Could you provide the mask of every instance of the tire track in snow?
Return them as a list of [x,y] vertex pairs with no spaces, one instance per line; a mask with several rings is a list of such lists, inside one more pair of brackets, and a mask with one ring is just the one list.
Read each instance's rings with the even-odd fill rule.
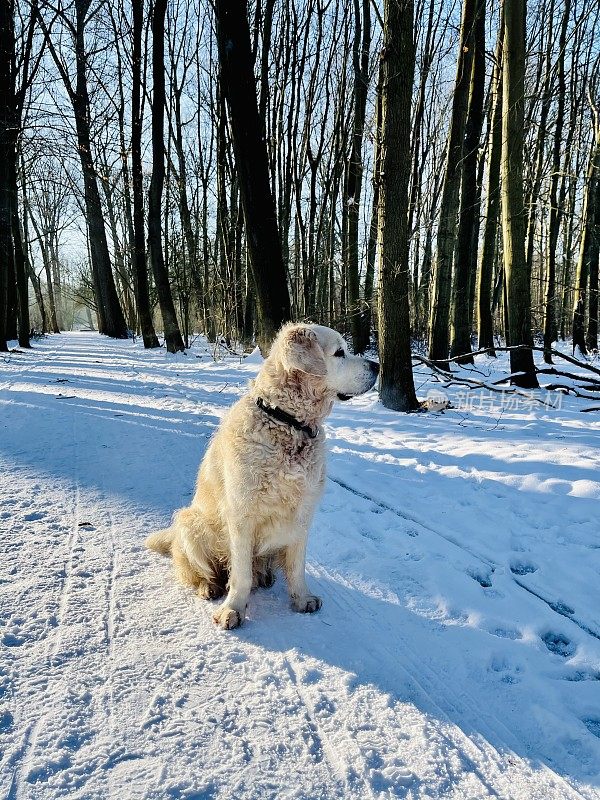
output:
[[58,650],[61,644],[64,621],[69,603],[70,590],[72,585],[75,556],[75,549],[79,539],[80,529],[80,497],[79,474],[78,453],[76,427],[76,416],[71,410],[71,440],[74,456],[73,466],[74,504],[74,511],[72,525],[67,544],[67,556],[61,578],[60,592],[55,634],[52,642],[49,642],[48,660],[50,665],[55,660]]
[[[318,720],[316,716],[314,706],[303,690],[291,660],[291,654],[283,654],[283,664],[287,672],[292,685],[304,709],[305,717],[314,740],[334,773],[335,778],[347,787],[348,783],[348,767]],[[363,781],[366,792],[364,796],[375,798],[371,787],[367,782]]]
[[[70,588],[72,583],[75,559],[75,551],[79,538],[79,531],[76,514],[75,520],[73,521],[67,544],[67,556],[61,577],[60,590],[54,635],[48,640],[47,658],[49,665],[54,665],[57,653],[62,643],[62,639],[64,622],[70,600]],[[79,490],[77,487],[75,504],[77,509],[79,502]]]
[[22,795],[22,791],[24,779],[24,775],[29,755],[35,744],[40,726],[41,726],[41,718],[29,725],[23,737],[21,746],[17,748],[5,762],[2,767],[3,772],[12,768],[12,772],[10,784],[7,791],[6,800],[18,800]]
[[112,660],[114,640],[118,629],[118,616],[119,610],[117,598],[117,583],[118,561],[118,554],[115,547],[114,522],[112,513],[108,510],[110,549],[110,565],[108,571],[108,579],[106,589],[106,608],[105,627],[107,642],[108,656]]

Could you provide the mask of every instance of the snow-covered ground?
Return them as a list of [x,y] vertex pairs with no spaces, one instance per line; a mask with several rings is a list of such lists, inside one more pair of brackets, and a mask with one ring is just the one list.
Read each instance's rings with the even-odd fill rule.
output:
[[[580,413],[590,402],[566,398],[558,411],[523,397],[478,394],[468,403],[458,387],[447,391],[455,408],[440,414],[397,415],[382,408],[374,392],[337,407],[329,421],[329,481],[309,543],[309,582],[325,602],[318,615],[296,615],[289,609],[281,576],[272,589],[253,593],[245,626],[234,632],[217,631],[211,621],[212,606],[173,582],[167,561],[144,550],[143,539],[191,497],[198,464],[219,419],[257,369],[257,358],[216,362],[202,346],[175,357],[86,332],[48,337],[27,354],[14,353],[0,363],[0,444],[1,640],[0,683],[1,797],[11,800],[213,798],[454,798],[458,800],[600,798],[600,413]],[[422,367],[416,376],[421,398],[435,385]],[[476,367],[493,378],[502,365],[481,357]]]

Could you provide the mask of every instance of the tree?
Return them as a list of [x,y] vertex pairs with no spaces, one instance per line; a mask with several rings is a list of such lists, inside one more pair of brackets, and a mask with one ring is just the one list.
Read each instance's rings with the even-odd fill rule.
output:
[[149,257],[155,281],[163,323],[165,341],[168,351],[174,353],[185,349],[176,314],[162,247],[161,228],[162,196],[165,176],[164,143],[165,73],[164,62],[164,49],[165,19],[167,0],[155,0],[152,16],[152,68],[153,86],[152,109],[152,171],[148,199],[148,239]]
[[461,195],[458,234],[451,302],[451,357],[461,356],[460,363],[474,363],[471,354],[471,309],[470,298],[471,282],[475,279],[479,225],[479,188],[477,183],[479,144],[483,125],[485,69],[485,0],[476,0],[475,4],[471,45],[473,49],[464,148],[461,182]]
[[365,312],[360,303],[359,244],[359,231],[360,209],[363,169],[362,154],[369,72],[369,63],[371,36],[370,0],[362,0],[362,20],[359,0],[354,0],[355,31],[353,46],[354,90],[354,104],[351,152],[347,169],[346,192],[346,202],[348,209],[347,246],[348,295],[354,353],[363,353],[369,343],[369,330],[364,321]]
[[558,189],[561,160],[562,135],[564,123],[565,97],[566,93],[565,76],[565,57],[567,30],[570,12],[570,0],[565,0],[559,38],[559,52],[556,70],[557,76],[557,102],[556,119],[552,151],[552,166],[550,194],[549,201],[550,205],[547,282],[545,304],[544,345],[544,360],[548,363],[552,363],[550,350],[558,335],[556,316],[556,254],[562,209],[558,201]]
[[503,256],[508,318],[507,345],[520,347],[510,351],[510,363],[513,383],[523,388],[537,388],[538,384],[531,348],[533,344],[530,317],[530,277],[525,256],[525,219],[523,177],[524,78],[525,56],[525,22],[526,0],[504,0],[503,95],[501,178],[502,182],[502,216]]
[[12,55],[14,39],[13,24],[13,12],[11,0],[0,0],[0,351],[7,351],[8,326],[8,291],[9,283],[14,281],[14,252],[12,236],[12,216],[10,178],[12,114]]
[[39,19],[49,49],[72,105],[75,121],[78,148],[84,183],[84,196],[94,290],[100,333],[116,338],[127,338],[128,334],[124,316],[119,301],[112,270],[96,173],[93,157],[90,130],[90,103],[87,80],[86,28],[91,0],[74,0],[75,19],[70,19],[67,11],[60,4],[54,12],[55,17],[61,20],[75,41],[75,82],[74,84],[56,46],[51,32],[40,15]]
[[382,403],[388,408],[399,411],[412,411],[418,407],[413,378],[410,341],[409,288],[409,243],[408,218],[410,165],[411,103],[414,75],[413,0],[384,0],[383,76],[381,109],[382,115],[381,175],[379,221],[379,347],[381,369],[380,387]]
[[486,191],[486,209],[482,248],[477,280],[477,291],[478,349],[487,349],[490,354],[494,354],[493,318],[492,311],[492,290],[494,267],[496,260],[498,233],[498,223],[500,207],[500,170],[502,139],[502,63],[503,35],[504,29],[501,9],[492,82],[492,108],[488,139],[488,167]]
[[457,68],[446,154],[446,160],[437,234],[437,252],[434,275],[429,344],[429,355],[431,359],[442,362],[448,368],[449,340],[449,321],[453,259],[456,243],[456,233],[463,165],[463,154],[474,51],[474,27],[476,0],[463,0]]
[[131,108],[131,151],[133,247],[132,258],[133,262],[134,286],[138,318],[145,348],[154,348],[159,346],[153,323],[150,305],[145,246],[142,159],[142,125],[140,101],[141,83],[143,14],[144,0],[131,0],[133,22],[132,29],[132,85]]
[[246,0],[215,0],[217,36],[222,83],[230,115],[232,140],[245,224],[247,241],[256,295],[260,328],[259,339],[261,349],[267,351],[281,324],[290,319],[290,302],[276,217],[275,203],[270,187],[266,146],[261,134],[261,124],[259,119]]
[[[597,263],[599,250],[598,241],[598,232],[596,228],[596,215],[597,185],[600,181],[600,110],[593,99],[590,92],[589,100],[592,111],[593,129],[593,139],[589,159],[584,192],[582,219],[582,230],[575,282],[573,317],[573,352],[578,347],[583,355],[587,353],[584,328],[586,289],[592,270],[597,273]],[[597,278],[596,285],[591,287],[593,291],[597,291]]]

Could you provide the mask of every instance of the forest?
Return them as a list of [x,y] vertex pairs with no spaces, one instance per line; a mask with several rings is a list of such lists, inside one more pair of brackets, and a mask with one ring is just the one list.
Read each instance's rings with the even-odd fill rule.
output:
[[600,7],[595,0],[289,0],[191,0],[0,0],[0,351],[13,340],[26,349],[37,335],[82,326],[116,338],[143,336],[144,347],[183,351],[199,333],[233,351],[258,342],[263,352],[284,320],[309,320],[334,327],[348,337],[356,353],[376,348],[381,362],[381,397],[385,406],[402,411],[416,409],[411,351],[447,371],[450,359],[470,364],[474,352],[510,347],[511,382],[523,387],[538,386],[531,347],[540,347],[551,364],[555,342],[572,338],[573,350],[584,356],[598,347],[598,276],[600,244]]
[[0,0],[0,800],[600,800],[600,366],[598,316],[600,241],[600,0]]

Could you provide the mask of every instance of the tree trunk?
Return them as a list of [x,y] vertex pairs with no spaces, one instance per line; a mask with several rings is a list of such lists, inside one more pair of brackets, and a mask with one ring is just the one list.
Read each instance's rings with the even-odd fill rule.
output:
[[411,123],[410,116],[414,74],[414,13],[412,0],[384,0],[384,27],[382,103],[381,181],[379,219],[379,305],[378,318],[381,371],[381,400],[386,407],[400,411],[411,411],[418,407],[412,371],[410,339],[409,292],[409,242],[408,221]]
[[263,352],[267,351],[281,324],[290,319],[290,301],[277,224],[275,205],[269,180],[266,144],[261,135],[261,126],[258,110],[246,2],[242,0],[215,0],[218,45],[223,87],[230,114],[232,139],[246,230],[247,241],[256,292],[260,330],[259,343]]
[[600,178],[597,178],[596,183],[595,212],[595,221],[590,250],[588,318],[588,323],[586,335],[586,343],[588,350],[594,351],[598,351],[598,337],[599,275],[600,243]]
[[432,317],[429,344],[429,358],[443,362],[442,366],[448,367],[449,341],[449,323],[452,269],[455,246],[460,187],[463,167],[463,151],[474,50],[473,44],[475,0],[463,0],[458,59],[453,100],[437,237],[437,252],[432,291]]
[[502,209],[503,255],[508,310],[508,323],[507,342],[508,346],[521,345],[526,346],[510,352],[512,383],[525,388],[538,388],[531,347],[533,343],[530,318],[530,277],[525,258],[525,219],[523,177],[524,76],[525,58],[525,24],[526,0],[504,0],[503,90],[502,151],[501,175],[502,179]]
[[75,119],[79,153],[84,182],[84,192],[93,278],[100,332],[115,338],[127,338],[127,327],[119,302],[111,266],[101,203],[91,149],[90,130],[90,110],[86,71],[87,61],[85,49],[85,23],[91,0],[76,0],[76,26],[75,35],[76,57],[76,87],[74,91],[67,88],[71,97]]
[[12,321],[8,319],[9,311],[8,294],[9,282],[14,282],[14,251],[12,233],[12,221],[10,167],[12,144],[13,112],[12,94],[13,82],[12,68],[14,45],[13,10],[11,0],[0,0],[0,352],[7,352],[7,341]]
[[363,171],[362,155],[369,73],[369,64],[371,37],[370,0],[362,0],[362,20],[359,0],[354,0],[355,32],[353,48],[354,88],[354,111],[351,152],[347,170],[346,191],[345,201],[348,207],[347,251],[348,295],[353,347],[355,353],[364,353],[369,343],[369,332],[363,322],[364,310],[360,300],[359,255],[359,239],[360,205]]
[[152,65],[153,87],[152,110],[152,172],[149,192],[148,209],[148,235],[149,257],[154,276],[163,323],[165,342],[169,352],[174,353],[185,349],[176,315],[167,268],[165,264],[161,238],[162,228],[161,224],[162,196],[165,174],[164,151],[164,117],[165,95],[164,52],[164,31],[167,0],[155,0],[152,16]]
[[552,156],[552,169],[550,191],[550,211],[548,241],[548,267],[545,306],[544,337],[544,362],[552,363],[550,349],[558,337],[556,314],[556,250],[558,241],[561,215],[562,209],[558,202],[558,187],[561,159],[562,134],[564,121],[565,99],[566,90],[565,79],[565,56],[566,40],[570,11],[570,0],[565,0],[563,15],[559,39],[559,52],[556,70],[557,74],[557,107]]
[[597,239],[595,235],[595,231],[597,184],[600,180],[600,113],[596,107],[592,106],[594,125],[594,135],[585,184],[582,217],[582,233],[580,245],[575,284],[573,318],[573,353],[578,346],[582,354],[586,355],[587,351],[584,331],[585,299],[587,285],[590,274],[591,261],[598,258]]
[[143,188],[141,144],[142,126],[140,102],[141,84],[141,71],[142,57],[141,50],[144,0],[132,0],[133,27],[132,32],[132,104],[131,133],[133,232],[133,251],[132,255],[135,293],[138,318],[145,349],[160,347],[154,328],[150,303],[145,246]]
[[497,250],[499,209],[500,203],[500,167],[502,143],[502,63],[503,33],[504,29],[501,10],[493,78],[493,105],[490,125],[485,224],[477,287],[478,321],[478,349],[486,348],[491,355],[495,355],[493,331],[492,295],[493,276]]
[[452,357],[462,356],[459,363],[473,363],[473,358],[470,354],[471,346],[470,281],[476,270],[473,265],[477,258],[477,244],[479,225],[477,195],[478,150],[483,123],[485,70],[485,0],[476,0],[474,11],[472,44],[473,50],[468,109],[465,138],[457,250],[452,291],[451,314],[451,344],[450,353]]

